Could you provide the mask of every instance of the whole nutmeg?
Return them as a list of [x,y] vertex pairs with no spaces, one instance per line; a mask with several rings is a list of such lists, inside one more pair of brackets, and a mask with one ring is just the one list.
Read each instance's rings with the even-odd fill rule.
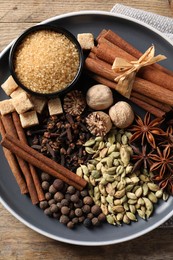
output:
[[106,86],[101,84],[96,84],[98,85],[95,85],[90,88],[89,89],[86,94],[86,101],[89,107],[95,110],[103,110],[109,108],[113,103],[113,96],[112,92],[110,88]]
[[112,121],[116,127],[121,128],[126,128],[131,125],[134,119],[134,113],[131,106],[126,102],[122,101],[119,101],[113,106],[109,109],[109,115]]

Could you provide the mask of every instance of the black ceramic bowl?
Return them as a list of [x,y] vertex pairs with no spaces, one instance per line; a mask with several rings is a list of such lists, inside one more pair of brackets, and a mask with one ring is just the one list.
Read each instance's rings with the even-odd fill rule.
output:
[[[43,25],[38,25],[31,27],[22,33],[15,41],[12,46],[10,50],[9,57],[9,65],[11,74],[18,85],[26,91],[32,94],[41,96],[45,96],[49,97],[58,95],[63,94],[71,89],[76,85],[80,77],[82,70],[84,61],[83,52],[79,43],[74,35],[65,29],[64,28],[46,24],[41,24]],[[15,62],[14,62],[17,50],[20,48],[21,44],[25,41],[28,36],[36,32],[41,31],[41,30],[52,31],[63,35],[71,42],[72,42],[75,47],[75,51],[76,49],[79,57],[79,65],[76,70],[76,73],[72,79],[72,80],[67,83],[62,89],[55,91],[47,93],[30,89],[26,84],[24,85],[20,80],[15,71]],[[46,90],[46,88],[48,86],[44,86]],[[73,64],[73,59],[72,62]]]

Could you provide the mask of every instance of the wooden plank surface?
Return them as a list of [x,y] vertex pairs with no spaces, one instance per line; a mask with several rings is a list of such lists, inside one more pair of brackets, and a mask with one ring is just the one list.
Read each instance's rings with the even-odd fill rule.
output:
[[[153,231],[148,234],[136,239],[122,244],[99,247],[92,247],[88,248],[84,247],[65,244],[49,239],[33,231],[18,221],[0,204],[0,260],[8,259],[27,260],[48,259],[52,260],[57,259],[76,259],[90,260],[103,259],[114,259],[118,260],[123,259],[148,259],[150,260],[173,259],[173,248],[172,244],[173,234],[173,229],[167,228],[159,228]],[[27,1],[21,0],[10,0],[6,1],[0,0],[0,51],[25,29],[45,19],[64,13],[82,10],[97,10],[110,11],[111,9],[118,1],[113,1],[109,0],[105,1],[101,0],[83,0],[79,1],[75,0],[71,1],[43,0],[31,0]],[[171,8],[171,1],[165,0],[147,0],[143,1],[137,0],[121,0],[121,3],[132,7],[139,8],[159,14],[171,17],[173,17],[173,4]]]

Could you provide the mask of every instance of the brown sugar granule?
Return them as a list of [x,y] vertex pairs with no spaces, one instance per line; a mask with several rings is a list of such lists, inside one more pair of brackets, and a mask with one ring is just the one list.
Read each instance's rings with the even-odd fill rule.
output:
[[21,83],[26,87],[31,90],[38,93],[51,93],[59,91],[65,88],[69,84],[71,83],[77,73],[79,65],[79,54],[75,44],[70,41],[65,35],[49,30],[42,30],[30,34],[25,38],[16,51],[14,61],[14,65],[16,74]]

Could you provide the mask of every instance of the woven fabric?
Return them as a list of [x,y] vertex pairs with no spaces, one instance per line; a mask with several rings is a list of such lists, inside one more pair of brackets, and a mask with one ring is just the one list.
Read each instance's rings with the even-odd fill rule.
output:
[[125,15],[129,17],[134,18],[140,21],[144,22],[153,27],[161,32],[166,36],[173,41],[173,19],[171,18],[159,15],[149,12],[144,11],[139,9],[132,8],[124,5],[118,4],[117,4],[112,8],[111,12],[118,13]]
[[[112,8],[111,12],[115,13],[119,13],[146,23],[147,24],[160,31],[161,32],[173,42],[173,19],[163,16],[148,12],[138,9],[133,8],[119,4],[117,4]],[[172,216],[169,220],[159,227],[162,227],[167,228],[172,227],[173,229],[173,218]]]

